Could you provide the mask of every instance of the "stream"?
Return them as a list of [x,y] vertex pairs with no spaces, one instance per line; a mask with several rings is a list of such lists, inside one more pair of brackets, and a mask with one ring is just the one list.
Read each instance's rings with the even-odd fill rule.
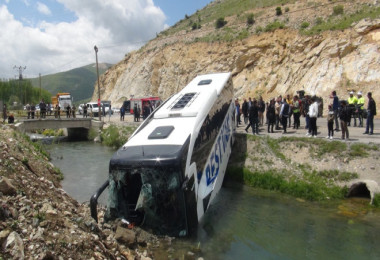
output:
[[[368,208],[368,200],[354,198],[340,202],[326,202],[322,203],[308,202],[278,193],[260,190],[241,185],[225,183],[216,200],[211,206],[199,226],[197,234],[194,238],[176,239],[171,245],[165,246],[155,252],[155,258],[164,259],[168,253],[176,258],[176,254],[200,256],[204,259],[314,259],[380,259],[380,250],[377,239],[380,232],[380,213]],[[61,169],[65,177],[62,183],[63,188],[67,193],[80,202],[88,202],[91,196],[108,178],[108,164],[114,150],[100,144],[89,142],[62,142],[58,144],[48,145],[46,149],[50,152],[53,164]],[[99,203],[106,204],[108,188],[100,197]]]

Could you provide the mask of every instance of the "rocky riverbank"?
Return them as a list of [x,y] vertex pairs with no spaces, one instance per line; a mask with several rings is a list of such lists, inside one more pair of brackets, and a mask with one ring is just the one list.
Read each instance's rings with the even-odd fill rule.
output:
[[0,125],[0,145],[1,149],[0,160],[0,259],[152,259],[154,255],[151,249],[156,249],[165,244],[170,246],[171,238],[158,238],[136,227],[128,227],[119,221],[103,224],[104,209],[99,209],[99,225],[91,218],[88,204],[81,204],[74,200],[61,188],[60,183],[62,176],[59,170],[50,163],[48,156],[37,143],[33,143],[25,136],[7,126]]

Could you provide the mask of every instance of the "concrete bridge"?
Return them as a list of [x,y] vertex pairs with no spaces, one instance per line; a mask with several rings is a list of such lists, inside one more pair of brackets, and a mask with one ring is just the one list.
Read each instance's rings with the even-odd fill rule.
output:
[[40,129],[62,129],[66,127],[69,139],[87,139],[88,135],[90,129],[97,131],[103,127],[103,122],[91,119],[92,118],[63,118],[59,119],[27,119],[15,125],[20,131],[25,132]]

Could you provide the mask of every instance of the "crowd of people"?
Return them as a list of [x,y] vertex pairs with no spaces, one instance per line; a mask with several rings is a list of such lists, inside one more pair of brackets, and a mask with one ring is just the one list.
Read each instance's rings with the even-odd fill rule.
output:
[[[321,105],[321,100],[315,96],[306,95],[301,97],[297,95],[284,97],[280,95],[276,98],[272,98],[266,103],[261,96],[258,99],[254,98],[244,98],[242,104],[236,98],[235,103],[235,111],[237,127],[242,124],[241,119],[242,115],[244,121],[247,125],[245,128],[246,133],[251,127],[253,135],[259,135],[259,126],[267,125],[267,133],[274,133],[274,130],[281,130],[283,134],[287,134],[288,128],[292,128],[296,130],[300,129],[301,125],[300,119],[303,115],[305,119],[305,129],[307,129],[306,136],[317,138],[318,132],[317,120],[322,114],[323,105]],[[328,132],[326,138],[333,139],[334,133],[341,131],[341,139],[345,140],[349,140],[349,131],[348,126],[351,126],[351,120],[354,119],[354,126],[362,127],[366,118],[366,126],[364,134],[372,135],[374,126],[373,121],[376,114],[376,103],[372,97],[372,92],[367,92],[367,108],[365,108],[365,100],[360,91],[355,94],[352,90],[347,100],[340,99],[334,90],[329,97],[331,101],[328,106],[327,115],[327,126]]]

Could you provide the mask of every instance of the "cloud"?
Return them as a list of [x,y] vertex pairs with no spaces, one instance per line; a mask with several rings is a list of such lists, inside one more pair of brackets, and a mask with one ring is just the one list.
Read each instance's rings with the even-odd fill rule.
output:
[[[98,54],[99,62],[117,63],[129,52],[140,47],[147,41],[155,37],[156,33],[164,30],[166,17],[160,8],[154,5],[152,0],[106,0],[56,0],[67,10],[75,13],[77,19],[72,22],[57,22],[53,23],[40,20],[36,26],[26,26],[20,21],[16,20],[5,5],[0,6],[0,22],[2,26],[0,56],[3,60],[0,64],[0,78],[14,78],[15,72],[11,69],[15,66],[28,66],[24,73],[28,77],[36,77],[40,73],[46,75],[79,67],[95,62],[94,45],[98,46],[99,50]],[[49,8],[41,4],[38,11],[48,15]]]
[[37,10],[42,14],[47,15],[51,15],[51,12],[49,8],[44,4],[40,2],[37,2]]

